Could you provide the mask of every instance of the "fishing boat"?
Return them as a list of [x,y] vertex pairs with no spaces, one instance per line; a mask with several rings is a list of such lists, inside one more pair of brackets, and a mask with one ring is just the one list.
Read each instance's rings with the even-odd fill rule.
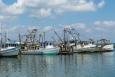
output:
[[59,53],[59,47],[54,45],[54,42],[48,41],[45,40],[45,33],[47,32],[43,32],[39,34],[39,39],[38,41],[36,35],[37,37],[36,33],[37,35],[37,29],[33,29],[29,31],[31,32],[27,34],[26,37],[25,41],[24,42],[24,48],[23,46],[24,50],[20,52],[22,53],[20,54],[29,55],[54,55]]
[[79,44],[75,46],[74,45],[74,49],[75,51],[73,52],[102,52],[113,51],[114,50],[114,46],[111,42],[110,44],[110,41],[105,39],[100,39],[102,40],[98,40],[97,43],[91,43],[93,42]]
[[32,49],[26,51],[22,51],[22,54],[27,55],[57,55],[59,52],[59,47],[54,47],[53,45],[49,45],[44,48],[34,49],[36,50]]
[[79,44],[75,46],[74,47],[74,52],[94,52],[96,49],[96,45],[94,44],[88,43],[90,44]]
[[102,40],[98,40],[97,43],[97,47],[102,48],[102,50],[109,51],[113,51],[114,49],[114,44],[109,41],[111,40],[104,39],[100,39]]
[[19,52],[19,49],[16,47],[4,47],[6,48],[1,48],[0,51],[0,56],[10,57],[11,56],[18,56]]
[[[12,43],[10,39],[6,37],[8,36],[6,32],[4,33],[2,33],[2,26],[0,26],[1,33],[0,34],[0,57],[3,56],[7,57],[12,56],[18,56],[19,50],[20,49],[16,46],[17,47],[13,46],[10,46],[10,43]],[[6,43],[9,41],[9,44]]]
[[112,44],[108,44],[110,45],[106,45],[102,48],[105,50],[109,51],[113,51],[114,49],[114,45]]

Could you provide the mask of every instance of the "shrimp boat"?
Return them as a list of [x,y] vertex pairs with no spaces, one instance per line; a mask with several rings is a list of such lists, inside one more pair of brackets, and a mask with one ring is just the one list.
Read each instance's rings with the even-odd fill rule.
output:
[[36,35],[37,37],[36,33],[37,35],[37,29],[33,29],[31,30],[30,31],[26,36],[26,38],[24,42],[23,41],[24,45],[22,48],[25,49],[21,51],[21,54],[26,55],[54,55],[59,53],[59,47],[56,45],[55,47],[54,42],[46,41],[45,38],[45,33],[47,32],[43,32],[39,34],[39,38],[38,41]]
[[102,39],[97,41],[97,46],[98,48],[102,48],[103,51],[113,51],[114,49],[114,44],[110,42],[111,41],[106,39]]
[[[19,48],[14,46],[11,46],[7,45],[8,38],[7,37],[7,33],[2,33],[2,26],[0,26],[1,33],[0,34],[0,57],[3,56],[7,57],[18,56],[19,50]],[[11,39],[10,42],[11,44]]]
[[30,49],[26,51],[22,51],[22,54],[27,55],[57,55],[59,52],[59,47],[54,47],[53,45],[49,45],[44,48],[35,49],[34,51],[34,49]]
[[91,43],[86,43],[78,44],[78,45],[74,47],[75,52],[104,52],[113,51],[114,50],[114,46],[111,42],[110,44],[110,41],[105,39],[100,39],[102,40],[97,41],[97,43],[93,43],[89,42]]
[[86,44],[82,43],[84,44],[79,44],[75,46],[74,47],[74,52],[94,52],[96,49],[96,45],[94,44],[88,43],[90,44]]
[[[12,42],[7,43],[7,40],[4,41],[6,42],[2,42],[2,41],[1,39],[0,50],[0,56],[10,57],[11,55],[11,57],[14,56],[18,56],[19,51],[19,47],[17,46],[11,46]],[[6,38],[5,37],[5,39],[6,39]]]
[[1,48],[0,51],[0,56],[10,57],[11,56],[18,56],[19,50],[17,47],[4,47],[6,48]]

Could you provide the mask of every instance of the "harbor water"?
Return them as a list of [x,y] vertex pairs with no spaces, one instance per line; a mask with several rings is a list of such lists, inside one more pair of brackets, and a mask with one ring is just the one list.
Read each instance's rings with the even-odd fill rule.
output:
[[6,58],[4,57],[0,58],[0,77],[115,77],[115,53],[113,50],[113,52],[95,53],[76,53],[72,55],[20,55],[16,58]]

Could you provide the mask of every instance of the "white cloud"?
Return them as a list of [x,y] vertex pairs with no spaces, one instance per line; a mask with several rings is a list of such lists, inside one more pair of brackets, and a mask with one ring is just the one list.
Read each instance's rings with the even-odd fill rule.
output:
[[66,4],[67,2],[67,0],[49,0],[48,5],[52,6],[56,6]]
[[75,11],[73,12],[82,11],[94,11],[98,9],[99,7],[103,7],[105,3],[105,1],[103,0],[100,2],[96,4],[94,1],[95,0],[47,0],[49,1],[45,0],[17,0],[17,2],[15,2],[15,3],[11,5],[7,5],[2,2],[2,0],[0,0],[0,9],[2,10],[1,12],[10,15],[8,14],[15,15],[24,14],[26,13],[32,15],[36,15],[36,17],[43,17],[41,16],[45,17],[53,15],[60,13],[59,14],[61,13]]
[[82,23],[76,23],[74,24],[66,25],[65,28],[69,28],[82,29],[86,29],[86,24]]
[[106,3],[104,2],[106,1],[102,0],[98,5],[99,9],[100,8],[104,7]]
[[2,19],[3,21],[5,17],[4,16],[0,16],[0,22]]
[[94,21],[94,25],[97,27],[104,28],[112,28],[110,29],[115,28],[115,21],[97,21],[95,23]]
[[5,15],[0,15],[0,23],[6,22],[4,23],[9,22],[13,20],[16,19],[16,16],[11,16],[7,15],[9,16]]
[[10,27],[7,25],[5,25],[1,24],[1,26],[0,33],[2,30],[2,33],[10,33],[14,32],[14,34],[17,28],[16,26]]
[[92,32],[95,32],[96,35],[94,36],[98,36],[98,34],[100,38],[104,38],[102,37],[107,38],[108,38],[112,40],[114,40],[113,35],[114,37],[115,31],[115,21],[113,20],[107,20],[109,21],[106,20],[104,21],[98,21],[94,22],[94,26],[93,27],[94,31]]
[[43,28],[44,29],[40,31],[49,32],[53,30],[54,30],[53,26],[47,26]]
[[0,0],[0,7],[2,11],[0,12],[8,15],[10,14],[11,15],[15,15],[24,13],[25,8],[24,4],[24,0],[18,0],[14,3],[12,5],[8,5],[2,2],[2,0]]
[[51,11],[52,11],[51,8],[46,9],[44,8],[40,8],[42,9],[38,10],[33,14],[30,16],[37,17],[46,17],[51,15],[52,14]]
[[17,34],[19,33],[23,34],[27,33],[28,30],[34,29],[38,29],[38,33],[43,32],[47,32],[45,33],[49,36],[47,37],[53,36],[53,30],[55,29],[58,33],[60,36],[62,36],[60,35],[64,32],[62,32],[65,26],[66,27],[71,28],[75,28],[76,32],[80,33],[80,36],[83,40],[83,38],[87,39],[92,38],[99,39],[105,37],[109,37],[107,38],[113,37],[110,35],[114,35],[115,31],[115,22],[114,20],[112,21],[96,21],[90,25],[85,24],[87,23],[78,22],[80,23],[69,24],[69,25],[67,24],[59,26],[57,24],[54,28],[54,26],[46,26],[48,25],[42,26],[34,26],[30,25],[29,27],[29,25],[19,26],[20,25],[16,26],[7,26],[7,24],[5,28],[4,26],[4,31],[9,31],[8,33],[10,34],[8,35],[12,37],[12,35],[15,36],[19,35]]
[[83,0],[80,1],[76,3],[68,3],[64,5],[62,5],[62,8],[68,11],[95,11],[97,9],[93,1],[87,2],[86,1],[86,0],[81,1]]

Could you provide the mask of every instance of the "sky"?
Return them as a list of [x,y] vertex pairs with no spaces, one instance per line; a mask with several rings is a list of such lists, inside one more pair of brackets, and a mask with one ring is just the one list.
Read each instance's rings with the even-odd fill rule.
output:
[[6,32],[8,33],[8,37],[14,40],[16,40],[18,39],[18,35],[19,33],[24,34],[28,32],[26,31],[33,29],[33,28],[37,28],[39,33],[45,31],[47,36],[46,38],[48,38],[54,35],[54,34],[50,32],[51,29],[55,29],[59,34],[61,37],[63,28],[67,27],[71,27],[76,29],[76,31],[80,33],[80,38],[84,40],[89,40],[87,39],[91,38],[96,40],[104,38],[111,40],[113,42],[115,42],[115,0],[0,0],[0,23],[2,31],[1,29],[0,31],[2,32]]

